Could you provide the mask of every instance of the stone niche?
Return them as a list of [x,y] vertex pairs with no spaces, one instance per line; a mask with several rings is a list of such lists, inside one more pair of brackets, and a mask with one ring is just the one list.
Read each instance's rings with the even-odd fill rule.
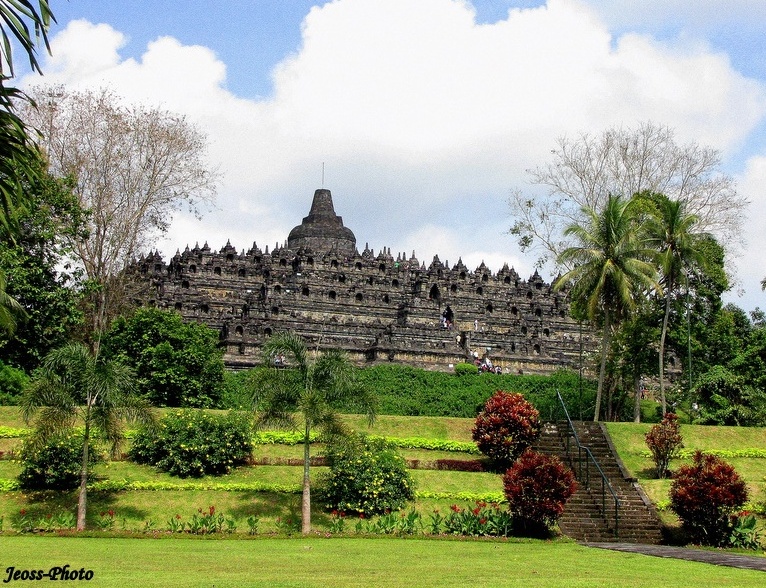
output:
[[[249,250],[237,251],[229,242],[216,252],[207,245],[179,251],[167,262],[157,252],[141,258],[131,269],[142,287],[137,303],[177,310],[186,320],[203,322],[220,331],[226,365],[233,368],[250,367],[262,362],[260,347],[273,333],[290,330],[302,336],[311,347],[344,349],[356,364],[399,363],[435,370],[449,370],[455,363],[489,359],[505,373],[548,373],[563,367],[578,369],[582,351],[595,349],[593,334],[582,330],[570,316],[566,292],[556,292],[536,272],[525,281],[507,264],[494,275],[483,263],[472,272],[460,260],[451,267],[435,256],[427,267],[413,253],[392,255],[390,249],[357,251],[355,235],[335,212],[330,190],[316,190],[310,212],[290,233],[284,246],[261,250],[255,242]],[[452,318],[447,325],[445,313]]]

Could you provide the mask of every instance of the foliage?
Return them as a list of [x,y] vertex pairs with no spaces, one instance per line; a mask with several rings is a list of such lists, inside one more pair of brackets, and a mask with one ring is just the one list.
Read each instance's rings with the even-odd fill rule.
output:
[[666,413],[661,423],[654,425],[645,436],[645,441],[651,452],[657,471],[657,477],[661,479],[667,476],[670,460],[678,455],[679,450],[683,448],[683,443],[677,415],[673,413]]
[[582,214],[587,218],[581,223],[571,223],[564,233],[574,238],[575,245],[563,250],[556,261],[570,269],[555,282],[554,288],[559,289],[571,286],[570,296],[585,308],[589,319],[595,323],[602,322],[601,361],[594,414],[594,420],[599,421],[607,360],[613,329],[625,319],[629,310],[635,308],[637,300],[648,290],[660,290],[656,278],[656,271],[650,261],[652,253],[646,241],[640,224],[641,200],[636,198],[624,200],[618,196],[609,195],[602,207],[585,209]]
[[655,205],[655,213],[649,214],[647,234],[649,244],[656,250],[656,262],[660,270],[665,299],[665,309],[659,346],[659,380],[662,415],[666,414],[665,377],[664,371],[665,347],[674,293],[680,292],[683,274],[695,268],[705,269],[706,259],[703,254],[702,241],[705,236],[695,230],[699,219],[696,215],[687,213],[687,203],[681,200],[671,200],[662,194],[650,194],[642,195]]
[[28,376],[22,371],[4,363],[0,359],[0,405],[13,405],[18,403],[22,392],[28,382]]
[[406,463],[394,446],[381,439],[375,439],[356,434],[329,446],[326,455],[329,471],[320,478],[319,490],[327,509],[352,513],[377,514],[402,508],[406,502],[414,498],[414,483],[407,469]]
[[[453,374],[429,371],[407,366],[386,364],[357,370],[356,379],[359,385],[375,393],[378,400],[378,414],[409,416],[442,416],[474,418],[489,397],[498,389],[511,389],[522,393],[539,411],[543,420],[557,420],[564,417],[555,392],[560,391],[572,414],[577,415],[592,411],[596,387],[594,381],[586,379],[580,380],[576,371],[561,370],[548,375],[529,375],[478,373],[457,377]],[[354,412],[349,408],[339,406],[343,412]],[[579,390],[582,382],[582,394]]]
[[250,456],[252,449],[250,424],[244,415],[232,412],[226,415],[214,415],[202,411],[178,410],[164,416],[158,428],[147,428],[140,431],[134,439],[129,455],[136,463],[153,465],[170,474],[181,477],[199,477],[205,475],[218,475],[229,473],[233,467],[244,464]]
[[[314,355],[313,361],[308,359],[308,350],[302,338],[292,333],[279,333],[271,337],[263,347],[265,363],[272,367],[265,371],[256,372],[260,377],[253,380],[252,406],[257,412],[256,424],[260,427],[274,425],[302,431],[304,454],[302,508],[302,533],[307,534],[311,532],[310,449],[310,437],[313,430],[320,430],[324,439],[329,441],[346,435],[347,431],[339,417],[338,410],[342,407],[353,407],[352,412],[365,413],[372,424],[375,416],[375,397],[356,382],[356,370],[341,351],[333,350]],[[277,357],[286,359],[289,370],[276,367],[275,361]],[[295,418],[299,415],[303,419],[301,424]]]
[[[38,0],[38,8],[29,0],[1,0],[0,7],[1,18],[0,23],[0,235],[12,235],[17,226],[15,216],[16,212],[28,204],[23,188],[24,182],[34,180],[36,172],[34,164],[40,157],[40,152],[31,138],[29,130],[16,113],[18,103],[29,100],[27,96],[17,88],[6,86],[6,82],[14,76],[14,64],[12,50],[15,41],[27,55],[32,70],[42,73],[37,60],[37,43],[41,40],[49,51],[47,32],[54,18],[47,0]],[[29,29],[34,29],[34,37]]]
[[473,375],[478,373],[478,369],[474,364],[468,363],[458,363],[454,365],[454,371],[455,375],[460,376],[469,375]]
[[541,431],[538,412],[521,394],[497,391],[485,404],[483,409],[476,418],[472,433],[472,437],[481,452],[492,460],[496,467],[501,471],[506,469],[530,446],[539,438]]
[[513,534],[513,517],[507,509],[501,509],[497,502],[489,503],[480,500],[475,502],[475,507],[461,507],[455,504],[451,505],[450,512],[442,518],[437,511],[431,517],[431,534],[437,534],[442,529],[447,533],[468,536],[497,536],[506,537]]
[[[80,485],[83,440],[82,436],[70,434],[62,434],[51,437],[42,445],[35,443],[33,439],[26,440],[22,446],[20,457],[22,464],[22,470],[18,477],[19,487],[23,490],[72,490]],[[92,446],[89,451],[89,470],[99,459],[98,454]]]
[[515,221],[510,232],[517,237],[522,250],[537,248],[541,253],[543,262],[555,257],[572,244],[563,233],[566,225],[585,222],[583,209],[601,209],[610,196],[619,195],[626,197],[645,191],[665,194],[669,199],[682,202],[689,214],[698,217],[698,229],[715,235],[725,244],[737,242],[745,216],[742,212],[747,204],[746,199],[737,193],[733,178],[721,172],[720,153],[713,149],[693,143],[684,145],[677,143],[673,128],[645,121],[632,128],[623,125],[606,129],[597,135],[584,133],[574,136],[561,136],[552,150],[551,161],[529,171],[532,182],[547,188],[536,197],[520,191],[511,195],[509,203]]
[[670,492],[671,508],[678,516],[684,529],[688,534],[691,542],[715,546],[727,546],[735,523],[731,516],[744,505],[748,498],[747,486],[732,466],[715,456],[698,452],[693,457],[692,464],[681,466],[674,476]]
[[84,530],[86,521],[89,447],[92,438],[101,437],[110,443],[112,454],[116,452],[124,436],[124,420],[137,420],[147,424],[154,422],[154,415],[149,405],[133,393],[133,374],[130,368],[118,362],[105,360],[93,354],[83,344],[71,343],[48,354],[22,398],[21,406],[24,419],[28,422],[34,418],[35,424],[34,441],[42,444],[52,437],[71,431],[78,420],[84,423],[77,525],[77,530]]
[[576,490],[575,476],[558,458],[527,450],[503,476],[504,493],[519,531],[531,534],[544,534],[556,522],[563,512],[566,503]]
[[728,544],[732,547],[744,549],[759,550],[763,547],[760,533],[757,527],[757,519],[753,514],[747,513],[740,513],[735,516]]
[[61,86],[36,88],[31,93],[38,107],[23,107],[22,119],[42,132],[39,141],[48,156],[51,173],[58,177],[75,177],[74,191],[82,208],[98,212],[88,218],[88,239],[73,243],[74,250],[87,278],[94,286],[88,294],[92,311],[87,318],[88,332],[96,341],[131,293],[127,274],[123,271],[158,234],[167,230],[174,211],[184,206],[197,213],[200,205],[212,202],[218,175],[209,169],[205,160],[206,140],[202,132],[183,117],[155,107],[129,106],[109,89],[74,91]]
[[716,366],[699,378],[693,391],[694,397],[698,399],[699,407],[698,423],[703,424],[731,425],[736,426],[760,426],[766,423],[766,391],[758,390],[747,384],[745,378],[721,366]]
[[216,331],[200,323],[185,323],[178,313],[152,308],[139,308],[130,318],[118,317],[102,340],[103,352],[106,357],[118,358],[135,370],[137,390],[155,406],[210,408],[218,405],[223,387],[224,369],[221,350],[218,346],[218,335]]
[[24,189],[28,199],[28,206],[16,213],[17,229],[13,239],[0,239],[0,268],[8,277],[6,292],[17,301],[24,315],[19,319],[23,326],[10,334],[0,333],[0,357],[6,362],[31,372],[49,351],[66,343],[72,334],[82,324],[82,313],[79,307],[80,293],[77,288],[80,273],[69,266],[68,257],[71,252],[70,242],[83,238],[86,215],[71,192],[71,181],[54,179],[46,172],[43,160],[38,160],[35,180],[24,183]]

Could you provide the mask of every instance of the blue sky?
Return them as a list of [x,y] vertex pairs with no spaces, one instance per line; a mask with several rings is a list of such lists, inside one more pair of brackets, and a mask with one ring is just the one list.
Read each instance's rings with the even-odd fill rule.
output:
[[737,283],[729,298],[745,308],[766,307],[766,297],[757,284],[766,274],[766,212],[766,1],[730,0],[723,11],[715,0],[525,0],[336,0],[327,3],[296,0],[150,2],[146,1],[52,0],[58,23],[52,30],[53,57],[43,59],[45,78],[26,76],[24,83],[64,83],[73,87],[110,86],[128,100],[155,103],[183,113],[209,135],[211,160],[224,174],[217,205],[201,221],[179,214],[161,248],[166,255],[199,239],[221,248],[229,238],[237,248],[281,242],[307,212],[314,189],[320,187],[322,163],[338,212],[356,234],[359,245],[417,254],[427,264],[435,253],[454,264],[460,256],[471,268],[484,260],[495,271],[506,261],[525,276],[533,272],[533,257],[522,255],[505,231],[511,222],[505,202],[512,190],[534,191],[525,170],[545,163],[558,137],[650,120],[673,127],[680,143],[697,142],[720,150],[725,171],[736,178],[739,191],[751,201],[744,233],[748,242],[736,258]]

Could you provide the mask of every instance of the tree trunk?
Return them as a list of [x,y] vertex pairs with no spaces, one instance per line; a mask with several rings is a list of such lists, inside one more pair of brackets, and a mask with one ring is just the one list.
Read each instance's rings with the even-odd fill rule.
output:
[[89,425],[90,407],[91,399],[88,397],[86,401],[85,429],[84,432],[81,470],[81,476],[78,499],[77,522],[77,531],[82,531],[86,529],[87,495],[88,470],[89,452]]
[[303,481],[302,504],[302,533],[306,535],[311,533],[311,510],[310,475],[310,426],[307,420],[305,428],[304,447],[304,464]]
[[670,284],[668,284],[668,289],[666,295],[666,305],[659,348],[659,381],[662,412],[663,418],[666,413],[665,380],[664,375],[664,355],[665,343],[669,320],[670,308]]
[[599,421],[601,403],[606,367],[606,362],[610,337],[609,309],[605,310],[604,329],[602,339],[601,361],[595,406],[594,419],[595,423]]
[[634,423],[641,423],[641,393],[642,395],[641,377],[638,373],[634,375],[634,393],[635,397],[634,408]]

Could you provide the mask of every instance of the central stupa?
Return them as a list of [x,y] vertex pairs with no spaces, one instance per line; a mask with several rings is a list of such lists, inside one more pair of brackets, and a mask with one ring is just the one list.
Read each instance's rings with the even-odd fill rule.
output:
[[348,228],[343,225],[342,217],[338,216],[335,212],[330,190],[324,189],[317,189],[314,195],[311,208],[308,216],[303,218],[302,223],[291,230],[288,237],[288,248],[295,251],[303,248],[322,253],[334,250],[342,254],[351,255],[356,254],[356,239],[354,233]]

